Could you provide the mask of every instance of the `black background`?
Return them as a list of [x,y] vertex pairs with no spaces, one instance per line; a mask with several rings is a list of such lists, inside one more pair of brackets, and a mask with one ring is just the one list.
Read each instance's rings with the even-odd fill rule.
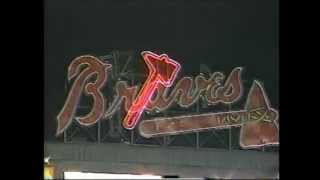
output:
[[196,75],[199,71],[199,63],[205,64],[213,71],[221,71],[227,74],[235,67],[241,66],[245,68],[242,78],[247,81],[246,86],[250,86],[254,79],[262,81],[273,107],[279,108],[279,50],[278,36],[279,28],[279,2],[275,0],[266,0],[262,1],[250,0],[239,1],[235,0],[193,1],[139,1],[125,2],[94,0],[72,0],[68,1],[58,0],[45,0],[44,7],[45,14],[44,19],[44,38],[45,65],[44,69],[45,77],[45,87],[44,92],[45,102],[44,121],[45,129],[45,139],[54,141],[56,137],[54,136],[57,124],[56,117],[62,107],[67,95],[64,88],[67,75],[67,68],[72,59],[78,56],[86,54],[98,55],[105,55],[114,50],[149,50],[159,53],[165,53],[182,64],[184,75]]

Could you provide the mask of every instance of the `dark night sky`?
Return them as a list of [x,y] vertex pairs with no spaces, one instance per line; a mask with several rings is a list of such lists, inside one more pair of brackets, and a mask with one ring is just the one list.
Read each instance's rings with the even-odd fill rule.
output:
[[64,86],[66,79],[68,65],[74,57],[85,54],[102,55],[108,54],[112,50],[131,49],[152,50],[167,54],[180,62],[183,66],[185,75],[198,72],[199,63],[208,65],[212,71],[221,71],[227,74],[235,67],[240,66],[244,67],[243,79],[251,83],[253,79],[261,80],[264,85],[273,106],[279,108],[278,96],[279,86],[278,30],[279,26],[278,0],[244,0],[240,1],[236,0],[189,1],[188,3],[183,1],[144,1],[121,2],[100,0],[45,0],[45,138],[53,138],[56,128],[56,116],[62,107],[66,97]]

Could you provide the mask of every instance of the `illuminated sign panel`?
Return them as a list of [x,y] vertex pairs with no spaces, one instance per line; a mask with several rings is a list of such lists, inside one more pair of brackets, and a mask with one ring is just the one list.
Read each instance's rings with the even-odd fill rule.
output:
[[[239,100],[243,95],[243,84],[241,78],[242,67],[238,67],[234,68],[227,78],[222,72],[215,72],[208,78],[200,74],[194,78],[188,77],[176,78],[181,66],[178,62],[172,59],[166,54],[158,55],[148,51],[141,52],[141,54],[148,68],[148,75],[139,91],[138,86],[130,86],[124,81],[118,81],[115,86],[116,92],[116,96],[110,106],[106,107],[107,100],[104,96],[101,90],[107,81],[108,71],[111,71],[112,65],[93,56],[86,55],[74,59],[71,63],[68,70],[68,80],[74,80],[65,103],[57,118],[58,122],[57,136],[65,131],[74,119],[84,126],[89,126],[94,124],[103,119],[107,119],[112,116],[121,104],[124,103],[124,108],[127,114],[122,121],[123,127],[130,130],[134,129],[141,118],[143,111],[151,111],[156,110],[160,112],[169,108],[174,103],[181,107],[188,108],[201,98],[213,107],[219,103],[226,104],[232,104]],[[213,113],[169,117],[144,120],[139,124],[138,129],[141,135],[148,138],[194,132],[213,129],[222,129],[237,126],[241,126],[240,139],[240,145],[244,148],[253,148],[268,145],[277,145],[279,140],[278,133],[279,129],[278,122],[278,111],[272,108],[266,93],[260,82],[254,81],[248,94],[247,101],[242,110]],[[75,117],[76,110],[83,92],[94,100],[90,111],[87,115],[80,117]]]
[[44,178],[45,180],[50,179],[54,179],[54,167],[50,165],[45,165],[44,168]]
[[83,179],[121,179],[164,179],[160,176],[150,175],[142,175],[124,174],[120,174],[102,173],[93,173],[75,172],[64,172],[64,179],[78,179],[76,180]]

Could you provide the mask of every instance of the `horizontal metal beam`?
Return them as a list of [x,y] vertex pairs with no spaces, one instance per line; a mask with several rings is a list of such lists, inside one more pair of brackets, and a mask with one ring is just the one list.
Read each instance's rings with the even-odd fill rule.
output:
[[52,162],[56,167],[57,178],[61,178],[63,171],[80,171],[103,172],[123,173],[144,174],[167,175],[177,175],[181,177],[196,177],[229,178],[274,178],[278,172],[278,153],[241,150],[236,150],[230,151],[226,150],[214,149],[175,147],[160,147],[120,144],[97,144],[93,143],[75,144],[53,143],[46,143],[45,145],[47,156],[51,157]]

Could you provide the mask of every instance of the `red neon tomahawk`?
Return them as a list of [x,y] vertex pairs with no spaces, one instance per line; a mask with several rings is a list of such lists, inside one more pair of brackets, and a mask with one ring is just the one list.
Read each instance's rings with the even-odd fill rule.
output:
[[123,127],[127,129],[133,129],[136,125],[145,107],[151,98],[160,83],[166,87],[170,87],[173,83],[180,69],[180,64],[173,60],[169,58],[166,54],[158,55],[148,51],[141,52],[141,54],[149,70],[149,74],[147,79],[143,85],[137,97],[128,111],[127,115],[123,121]]

